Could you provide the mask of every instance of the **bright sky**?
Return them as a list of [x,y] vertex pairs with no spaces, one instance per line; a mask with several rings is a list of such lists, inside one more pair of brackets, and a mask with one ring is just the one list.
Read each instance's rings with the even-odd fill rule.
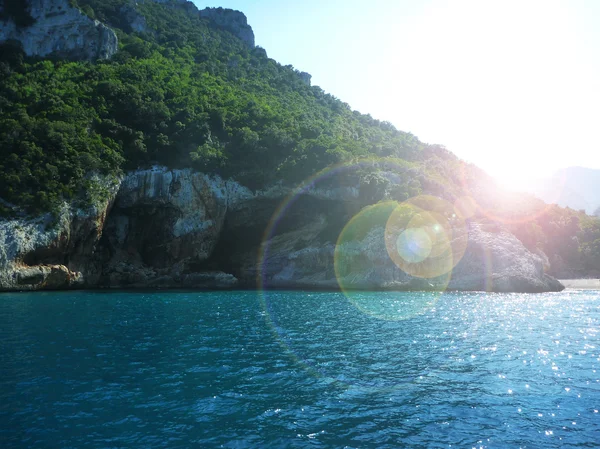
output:
[[257,45],[265,48],[271,58],[312,74],[314,83],[359,111],[393,123],[398,129],[411,132],[425,142],[442,144],[462,158],[507,181],[530,176],[542,176],[562,167],[573,166],[600,167],[600,1],[596,0],[297,0],[194,0],[199,7],[220,6],[244,11],[254,31]]

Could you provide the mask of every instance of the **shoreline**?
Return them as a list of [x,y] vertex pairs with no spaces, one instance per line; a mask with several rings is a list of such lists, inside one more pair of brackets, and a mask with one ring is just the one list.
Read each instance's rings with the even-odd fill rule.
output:
[[[552,291],[496,291],[453,289],[438,290],[430,289],[390,288],[350,289],[344,289],[322,286],[304,286],[274,287],[262,290],[256,287],[248,286],[225,287],[221,288],[215,287],[159,287],[155,286],[143,287],[139,286],[123,287],[92,287],[49,289],[0,289],[0,297],[4,294],[51,293],[85,292],[92,293],[124,293],[128,292],[143,293],[167,293],[171,292],[188,293],[237,292],[255,292],[259,294],[263,292],[305,292],[309,293],[328,292],[352,292],[387,293],[471,293],[494,294],[537,294],[552,293]],[[600,290],[600,279],[573,279],[560,281],[565,288],[561,291],[572,289]],[[573,286],[572,283],[583,282],[594,280],[595,284],[586,286]]]
[[558,279],[564,285],[566,289],[583,290],[600,290],[600,279],[594,278],[590,279]]

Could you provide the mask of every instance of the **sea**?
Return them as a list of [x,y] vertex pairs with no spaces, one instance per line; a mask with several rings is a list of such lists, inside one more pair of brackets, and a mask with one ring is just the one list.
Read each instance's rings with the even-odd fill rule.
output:
[[568,290],[561,293],[525,294],[401,292],[220,291],[85,291],[0,294],[0,448],[515,448],[600,448],[600,292]]

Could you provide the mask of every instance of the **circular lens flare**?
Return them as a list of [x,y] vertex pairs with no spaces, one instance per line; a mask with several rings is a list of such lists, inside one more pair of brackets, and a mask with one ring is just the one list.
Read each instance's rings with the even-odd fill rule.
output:
[[466,219],[474,217],[477,211],[477,204],[474,198],[470,196],[462,196],[455,201],[454,205],[457,211]]
[[[408,167],[386,160],[366,160],[331,167],[315,175],[292,191],[279,205],[266,228],[258,256],[257,279],[265,317],[282,348],[290,353],[297,363],[315,375],[347,384],[381,388],[396,385],[394,376],[374,382],[359,370],[348,371],[348,366],[335,362],[338,358],[333,350],[317,359],[311,349],[311,333],[321,333],[336,343],[340,329],[323,322],[318,307],[319,301],[308,301],[300,306],[313,310],[314,320],[287,311],[291,297],[286,293],[282,299],[283,281],[296,279],[308,271],[311,275],[310,284],[329,288],[335,282],[349,301],[360,313],[339,311],[362,322],[373,322],[372,318],[383,320],[403,320],[416,318],[432,310],[449,283],[453,268],[463,256],[466,243],[465,215],[443,200],[434,197],[420,196],[403,202],[387,201],[364,208],[357,213],[355,207],[361,199],[356,187],[356,180],[370,170],[378,173],[383,172],[390,183],[400,182]],[[343,206],[337,215],[328,209],[328,220],[319,237],[324,239],[317,244],[311,228],[294,226],[294,220],[303,200],[309,197]],[[303,243],[313,242],[314,251],[303,251],[286,244],[290,232],[306,232],[306,238],[300,239]],[[309,254],[318,266],[303,271]],[[333,264],[329,263],[327,248],[333,248]],[[332,227],[332,216],[340,222]],[[393,248],[393,258],[387,245]],[[406,293],[393,290],[412,290]]]
[[[388,320],[399,320],[408,319],[424,313],[432,308],[441,294],[446,288],[450,279],[450,272],[446,271],[435,279],[419,279],[400,269],[402,265],[388,255],[386,239],[392,234],[386,234],[387,225],[392,215],[405,205],[394,201],[386,201],[363,209],[351,219],[341,232],[336,244],[334,256],[334,267],[339,287],[351,303],[364,313],[379,319]],[[418,216],[406,217],[409,225],[397,232],[394,240],[396,259],[402,259],[406,265],[415,266],[429,258],[433,252],[440,253],[439,244],[445,240],[443,227],[435,224],[425,227],[421,225],[432,221],[427,212],[419,210]],[[425,291],[432,292],[420,297],[418,293],[399,293],[397,290]],[[395,290],[376,296],[364,290]]]
[[392,271],[396,268],[390,262],[385,251],[384,236],[386,223],[398,204],[394,201],[388,201],[364,208],[347,223],[339,235],[334,252],[334,267],[338,284],[343,291],[365,289],[376,289],[388,282],[393,280]]
[[408,200],[397,207],[390,216],[386,225],[385,238],[386,248],[390,257],[398,267],[411,276],[430,279],[439,277],[450,273],[465,253],[468,241],[468,235],[464,218],[455,208],[443,199],[427,195],[422,195]]
[[408,263],[418,263],[424,261],[431,253],[433,245],[432,240],[426,230],[422,228],[407,228],[398,237],[396,243],[398,253],[403,260]]

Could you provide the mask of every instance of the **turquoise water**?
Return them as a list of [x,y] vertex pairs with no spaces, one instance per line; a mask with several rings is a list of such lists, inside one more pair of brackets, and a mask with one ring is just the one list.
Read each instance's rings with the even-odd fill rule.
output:
[[172,448],[205,447],[247,448],[262,447],[428,447],[516,447],[541,448],[597,447],[600,443],[600,292],[585,292],[533,295],[468,294],[364,293],[354,295],[351,302],[341,293],[274,292],[262,298],[254,292],[124,292],[63,292],[0,295],[0,448]]

